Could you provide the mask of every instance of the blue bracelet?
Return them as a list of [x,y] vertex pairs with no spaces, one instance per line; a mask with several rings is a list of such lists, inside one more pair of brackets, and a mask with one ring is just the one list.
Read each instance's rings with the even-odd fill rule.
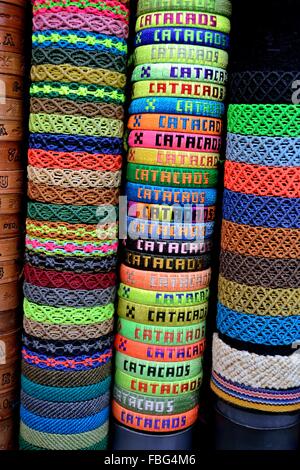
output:
[[153,64],[139,65],[135,67],[132,76],[132,81],[151,80],[190,80],[194,81],[215,83],[217,84],[226,85],[228,78],[228,74],[226,70],[221,68],[198,65],[195,64],[166,63],[162,64]]
[[37,431],[56,434],[76,434],[89,431],[96,429],[105,423],[109,417],[109,407],[107,407],[100,412],[94,415],[82,418],[68,419],[42,417],[32,413],[21,405],[20,410],[20,415],[24,424]]
[[76,387],[60,387],[44,386],[30,380],[23,375],[21,376],[22,390],[29,395],[37,398],[41,400],[47,400],[53,402],[82,402],[87,400],[96,398],[106,393],[110,389],[111,381],[111,377],[109,376],[104,380],[95,384],[86,386]]
[[227,133],[227,150],[226,154],[227,160],[244,163],[254,164],[264,166],[296,167],[300,166],[300,138],[253,136],[245,136],[237,134]]
[[29,137],[29,148],[40,149],[53,151],[68,152],[79,151],[93,153],[99,153],[99,149],[101,149],[101,153],[117,155],[122,154],[123,148],[123,139],[114,137],[97,137],[73,135],[55,134],[37,134],[31,133]]
[[196,115],[201,116],[206,116],[220,118],[224,115],[225,110],[225,106],[223,103],[211,100],[203,100],[180,98],[174,98],[150,97],[148,98],[139,98],[132,101],[129,110],[129,114],[152,113],[182,114]]
[[218,302],[217,327],[220,332],[230,337],[241,341],[273,346],[291,345],[295,342],[300,340],[300,316],[281,317],[261,316],[249,314],[243,314],[230,309]]
[[162,28],[159,27],[155,28],[151,28],[140,31],[136,34],[134,46],[136,47],[144,45],[159,44],[170,44],[168,43],[183,44],[205,46],[226,50],[229,48],[229,35],[218,31],[214,31],[197,28],[164,27]]
[[217,191],[215,188],[201,189],[168,188],[166,187],[152,186],[134,183],[127,183],[126,188],[126,193],[128,200],[136,202],[142,202],[152,204],[181,205],[183,206],[189,204],[203,206],[201,207],[215,205],[217,197]]
[[[140,238],[147,240],[177,240],[202,241],[207,238],[211,238],[214,232],[215,223],[211,222],[194,224],[186,224],[162,222],[145,220],[131,217],[127,217],[127,221],[128,237],[131,239],[136,240]],[[192,235],[196,227],[199,232],[199,236]],[[183,234],[183,228],[186,233]]]
[[53,42],[48,40],[41,43],[35,41],[31,42],[33,47],[45,48],[50,47],[53,49],[59,49],[63,48],[65,50],[71,49],[75,49],[79,51],[82,50],[102,52],[107,54],[111,54],[115,56],[119,55],[122,56],[126,56],[127,52],[125,51],[121,51],[115,48],[108,48],[100,44],[96,44],[92,46],[84,43],[85,42],[78,42],[74,44],[67,41],[61,40],[57,42]]
[[240,224],[274,228],[300,228],[300,199],[296,198],[286,198],[249,195],[228,190],[225,190],[223,201],[223,216],[226,220]]

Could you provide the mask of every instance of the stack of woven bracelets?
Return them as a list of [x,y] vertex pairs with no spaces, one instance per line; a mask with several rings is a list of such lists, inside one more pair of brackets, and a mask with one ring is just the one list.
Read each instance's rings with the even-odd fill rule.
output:
[[[299,77],[299,72],[275,69],[277,60],[266,53],[261,69],[252,64],[242,70],[234,70],[231,76],[231,92],[228,119],[227,160],[225,170],[225,184],[222,235],[222,248],[219,283],[219,298],[217,324],[218,332],[214,335],[212,388],[219,397],[233,405],[262,412],[281,413],[300,410],[300,356],[298,352],[300,333],[300,104],[292,104],[293,84]],[[294,67],[293,61],[284,56],[288,67]],[[261,45],[260,54],[264,51]]]
[[20,443],[22,449],[75,450],[103,450],[107,444],[110,397],[113,317],[116,286],[116,256],[118,245],[118,226],[116,214],[121,176],[123,136],[123,106],[125,99],[128,24],[129,14],[127,1],[95,0],[34,0],[33,5],[33,47],[32,51],[30,129],[28,160],[28,205],[26,235],[25,284],[21,422]]
[[21,341],[20,329],[21,325],[20,268],[20,261],[22,250],[23,223],[22,216],[22,194],[24,190],[24,180],[22,142],[24,136],[23,107],[24,53],[23,47],[24,39],[25,1],[21,0],[0,2],[0,59],[1,63],[0,78],[0,450],[10,450],[16,447],[16,432],[18,428],[18,419],[20,352]]
[[170,433],[190,428],[197,421],[200,384],[202,380],[202,358],[205,346],[205,329],[211,272],[210,257],[214,225],[219,153],[221,144],[222,122],[227,71],[231,5],[229,1],[180,1],[172,0],[160,1],[138,0],[134,61],[132,102],[129,111],[129,147],[127,173],[128,227],[124,262],[121,267],[118,310],[118,333],[116,339],[116,370],[113,409],[114,416],[119,423],[132,429],[153,433]]

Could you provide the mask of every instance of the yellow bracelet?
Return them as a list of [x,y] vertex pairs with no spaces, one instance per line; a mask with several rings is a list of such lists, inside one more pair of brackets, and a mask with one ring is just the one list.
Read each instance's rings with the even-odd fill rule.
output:
[[219,158],[219,154],[212,153],[210,154],[204,153],[183,151],[154,149],[146,148],[130,148],[128,154],[127,160],[132,163],[171,167],[194,168],[215,168],[218,166]]
[[157,80],[146,80],[134,83],[132,91],[132,99],[134,99],[154,96],[165,97],[181,97],[191,99],[195,98],[198,99],[212,99],[218,101],[222,101],[225,99],[226,91],[226,87],[222,85],[217,84],[192,81],[179,81]]

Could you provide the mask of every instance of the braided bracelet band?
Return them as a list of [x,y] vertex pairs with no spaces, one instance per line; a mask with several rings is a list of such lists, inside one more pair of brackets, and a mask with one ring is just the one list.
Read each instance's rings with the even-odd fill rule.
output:
[[131,392],[132,391],[141,395],[154,396],[159,396],[176,397],[198,391],[202,382],[202,373],[192,378],[175,382],[165,382],[151,381],[137,378],[126,374],[117,369],[116,368],[115,379],[115,384],[119,387]]
[[[205,238],[210,238],[213,236],[214,226],[214,222],[195,224],[156,222],[128,217],[127,220],[127,225],[128,237],[134,240],[139,238],[146,239],[170,240],[199,241],[203,243]],[[103,249],[102,247],[93,247],[100,256]],[[80,248],[74,246],[74,250],[80,250]],[[40,247],[40,243],[37,243],[37,247]],[[115,247],[114,245],[111,249],[112,251]]]
[[221,146],[221,137],[215,136],[194,134],[182,133],[151,131],[140,131],[134,130],[129,133],[128,142],[129,146],[134,147],[147,147],[160,149],[185,150],[196,151],[198,152],[219,153]]
[[223,219],[222,228],[221,248],[225,251],[229,251],[238,253],[242,255],[247,255],[259,257],[281,259],[287,259],[291,258],[300,259],[300,238],[299,229],[266,228],[262,227],[255,227],[248,225],[242,225],[224,220]]
[[126,175],[129,182],[163,186],[183,186],[187,188],[213,187],[217,185],[217,180],[218,174],[217,170],[201,169],[197,169],[173,168],[169,170],[159,166],[140,165],[128,162]]
[[119,386],[115,385],[114,387],[113,394],[114,400],[128,410],[141,412],[147,414],[164,415],[168,415],[183,412],[192,409],[198,404],[199,400],[198,393],[193,392],[179,396],[181,397],[168,398],[143,395],[130,391],[130,392]]
[[282,289],[284,288],[273,289],[256,286],[249,286],[228,280],[221,275],[219,278],[219,301],[227,308],[243,313],[251,315],[258,315],[274,317],[300,316],[300,289]]
[[170,26],[189,27],[208,29],[219,31],[226,33],[230,33],[230,20],[227,18],[222,16],[205,13],[182,11],[170,11],[166,12],[152,13],[139,16],[136,25],[136,32],[146,28],[150,28],[160,26]]
[[217,323],[217,327],[220,332],[230,337],[247,342],[266,345],[275,347],[284,345],[289,346],[298,341],[300,336],[300,316],[294,315],[286,317],[273,317],[265,315],[260,315],[244,314],[230,309],[219,303],[218,306]]
[[197,324],[173,328],[173,327],[145,325],[124,319],[119,318],[117,328],[118,334],[122,335],[125,338],[134,341],[138,341],[144,344],[159,345],[165,346],[168,345],[175,346],[191,344],[204,339],[205,337],[205,320]]
[[191,410],[177,415],[162,416],[162,417],[154,415],[146,415],[128,410],[123,407],[113,400],[112,405],[112,413],[116,420],[129,427],[134,429],[157,433],[166,433],[183,430],[194,424],[198,416],[198,405]]
[[152,254],[145,254],[132,251],[127,249],[125,254],[124,261],[126,265],[139,269],[146,270],[155,271],[159,269],[163,272],[176,272],[180,271],[185,272],[191,272],[200,271],[208,268],[211,264],[211,258],[210,254],[199,255],[192,257],[182,257],[156,256]]
[[228,111],[228,131],[237,134],[265,136],[294,137],[299,137],[300,129],[300,106],[291,104],[269,104],[265,105],[261,104],[254,104],[252,105],[243,104],[239,105],[230,105]]
[[117,209],[108,205],[103,205],[99,208],[92,206],[83,206],[75,207],[71,205],[42,204],[37,202],[29,201],[27,207],[28,215],[32,220],[54,221],[52,222],[59,221],[73,223],[81,223],[92,224],[112,222],[116,220],[117,214]]
[[154,96],[163,97],[183,97],[203,99],[212,99],[218,101],[224,101],[225,97],[226,89],[223,85],[197,82],[185,81],[147,80],[134,82],[132,89],[132,99],[135,99]]
[[139,0],[137,10],[137,15],[139,16],[143,14],[161,11],[175,10],[196,11],[200,11],[214,13],[226,16],[230,16],[232,9],[231,2],[228,0]]
[[223,128],[223,122],[221,119],[193,116],[192,116],[161,114],[148,114],[143,114],[129,116],[128,129],[153,130],[163,130],[180,132],[197,133],[216,135],[221,135]]
[[[83,10],[83,12],[99,16],[104,16],[111,17],[124,22],[127,22],[129,13],[127,9],[122,5],[107,1],[105,5],[90,1],[84,4],[76,3],[77,6],[65,4],[62,0],[61,2],[57,1],[55,2],[52,0],[52,4],[48,4],[44,3],[40,5],[35,2],[33,10],[33,15],[40,14],[47,14],[47,12],[54,13],[66,11],[66,12],[79,13]],[[112,6],[107,6],[111,3]]]
[[132,101],[129,107],[129,114],[150,113],[183,114],[192,115],[207,116],[221,118],[225,111],[225,107],[223,103],[213,100],[206,100],[188,99],[156,97],[149,97],[147,98],[140,98]]
[[131,79],[134,83],[143,80],[189,80],[214,83],[222,85],[226,85],[228,77],[227,71],[221,68],[193,64],[169,63],[161,63],[157,64],[153,63],[151,64],[139,65],[134,68]]
[[185,378],[188,379],[194,377],[202,372],[202,362],[198,358],[188,362],[166,363],[156,364],[151,361],[144,361],[130,357],[118,352],[115,357],[116,363],[116,368],[129,375],[134,374],[134,376],[148,380],[152,380],[163,381],[170,380],[170,382]]
[[281,197],[300,198],[300,167],[277,167],[263,166],[227,161],[225,164],[225,175],[224,184],[227,189],[248,194],[252,194],[262,196],[272,196]]
[[219,155],[217,154],[190,152],[184,151],[152,149],[146,148],[130,148],[128,154],[128,162],[139,164],[146,164],[167,167],[192,168],[216,168],[219,160]]
[[[194,222],[199,223],[211,222],[215,220],[216,210],[215,206],[210,206],[206,207],[201,205],[189,205],[188,207],[182,206],[173,206],[153,204],[138,203],[133,201],[128,201],[128,216],[147,220],[180,223],[190,223]],[[148,251],[152,251],[149,244]],[[178,251],[173,251],[174,254],[178,254]],[[141,251],[142,247],[137,249]]]
[[139,65],[157,63],[169,63],[196,64],[200,63],[205,66],[211,66],[226,69],[228,64],[228,53],[220,49],[217,49],[210,47],[170,44],[159,45],[147,45],[136,48],[134,52],[134,61],[135,65]]
[[[128,286],[120,282],[118,293],[119,298],[118,309],[118,315],[123,318],[132,319],[138,322],[141,317],[141,323],[146,323],[161,322],[169,326],[186,322],[194,323],[201,320],[206,317],[206,313],[199,317],[193,315],[197,309],[205,308],[208,305],[201,305],[207,303],[209,296],[209,289],[207,288],[200,290],[188,292],[155,292]],[[162,310],[163,311],[171,306],[176,315],[170,315],[170,319],[166,318],[164,314],[158,315],[156,319],[152,319],[149,313],[151,310],[156,311]],[[186,315],[185,310],[186,306],[192,313],[192,317]],[[143,312],[143,303],[149,307],[148,312]],[[180,306],[183,315],[178,315],[176,308]],[[141,308],[136,319],[135,312],[137,308]],[[192,305],[196,307],[194,311],[191,307]],[[138,307],[134,304],[140,304]]]
[[88,256],[100,256],[100,257],[108,255],[116,254],[118,247],[118,239],[112,240],[106,240],[103,242],[95,242],[73,241],[54,239],[50,240],[36,237],[37,238],[26,236],[25,245],[28,250],[32,250],[36,252],[41,252],[51,256],[53,254],[66,256],[70,255],[87,257]]

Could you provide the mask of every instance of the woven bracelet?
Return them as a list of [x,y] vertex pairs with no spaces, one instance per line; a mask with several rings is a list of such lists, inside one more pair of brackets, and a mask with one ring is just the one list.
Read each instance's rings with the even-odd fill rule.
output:
[[44,401],[30,396],[23,392],[21,392],[21,400],[24,407],[31,412],[42,417],[67,419],[74,418],[81,418],[95,414],[109,406],[110,398],[110,394],[108,393],[99,397],[81,402],[60,403],[56,403],[49,401]]
[[[117,313],[119,317],[131,321],[144,324],[176,327],[183,326],[193,325],[205,322],[208,311],[207,297],[204,288],[202,291],[178,293],[171,293],[155,292],[151,295],[157,299],[154,306],[142,303],[147,301],[143,298],[138,298],[139,302],[129,300],[125,295],[128,290],[128,286],[121,285],[125,288],[124,297],[119,297]],[[175,306],[174,298],[181,299],[183,306]],[[190,293],[191,305],[189,305],[188,296]],[[137,290],[143,291],[141,288]]]
[[66,188],[62,188],[54,186],[42,184],[38,184],[28,181],[27,192],[29,199],[37,201],[41,203],[65,205],[84,206],[91,206],[108,205],[117,206],[119,198],[120,189],[110,188],[102,188],[100,193],[98,189],[88,188],[90,189]]
[[90,242],[61,240],[37,238],[26,236],[25,245],[28,250],[45,253],[51,256],[53,254],[66,256],[70,255],[86,257],[91,256],[100,256],[100,257],[108,255],[116,254],[118,249],[118,239],[112,240],[107,240],[100,242]]
[[[106,450],[108,445],[108,433],[101,441],[94,444],[90,446],[82,448],[80,448],[80,450],[85,451],[93,451]],[[21,437],[19,437],[19,444],[20,450],[37,451],[50,450],[47,448],[43,447],[39,447],[31,444]]]
[[76,273],[93,273],[108,272],[116,268],[117,264],[117,260],[116,256],[110,256],[101,258],[93,257],[81,258],[61,256],[47,256],[41,253],[36,253],[25,250],[25,261],[33,266],[46,269],[53,269],[60,272],[69,271]]
[[126,177],[129,182],[163,186],[182,186],[185,188],[192,188],[213,187],[217,185],[218,170],[213,170],[192,169],[178,168],[174,167],[170,170],[168,170],[163,167],[158,166],[140,165],[132,163],[128,163]]
[[163,396],[170,397],[183,396],[199,390],[202,382],[202,373],[189,380],[183,380],[172,383],[168,382],[161,382],[139,379],[124,373],[117,369],[115,375],[115,384],[119,387],[131,392],[132,391],[142,395],[153,396]]
[[226,69],[228,64],[228,53],[220,49],[216,49],[211,47],[185,45],[169,44],[160,45],[154,44],[155,45],[138,46],[134,52],[134,62],[135,66],[146,64],[159,63],[201,64],[204,66],[211,66]]
[[261,104],[252,105],[242,104],[240,105],[230,105],[228,111],[228,131],[237,134],[265,136],[284,137],[299,137],[300,131],[300,106],[291,104],[269,104],[265,105]]
[[300,200],[296,198],[273,197],[249,195],[232,191],[225,190],[223,204],[223,216],[226,220],[240,224],[276,228],[300,228]]
[[167,44],[171,43],[207,46],[225,50],[229,49],[229,35],[217,31],[213,31],[205,29],[189,28],[164,28],[151,28],[141,31],[136,34],[134,46],[137,47],[144,45],[157,44]]
[[113,286],[106,289],[98,289],[90,291],[82,290],[71,290],[60,288],[52,288],[36,286],[25,282],[23,286],[23,291],[24,295],[29,301],[47,306],[60,307],[92,307],[103,306],[108,304],[114,302],[115,298],[116,290]]
[[300,316],[293,315],[286,317],[272,317],[268,316],[244,314],[230,309],[219,303],[218,306],[217,323],[217,327],[220,332],[228,336],[242,341],[273,346],[282,345],[291,345],[299,340],[300,334]]
[[128,162],[139,164],[145,164],[167,167],[192,168],[215,168],[218,166],[219,156],[218,154],[214,154],[199,152],[200,153],[195,152],[166,150],[143,148],[130,148],[128,154]]
[[142,114],[129,116],[128,128],[132,130],[134,129],[147,130],[165,130],[170,131],[216,135],[221,135],[223,128],[223,121],[220,119],[194,116],[188,117],[183,115],[149,114],[146,113]]
[[154,364],[150,361],[144,361],[133,358],[130,357],[118,352],[115,357],[116,368],[125,373],[130,374],[134,374],[134,376],[148,380],[152,380],[163,381],[170,380],[170,382],[185,378],[186,379],[194,377],[202,372],[202,361],[198,359],[186,362]]
[[252,286],[260,286],[268,288],[280,288],[287,289],[300,287],[299,270],[299,261],[296,259],[271,259],[252,256],[245,256],[227,251],[222,251],[220,259],[220,271],[223,276],[228,279],[242,284],[246,284]]
[[211,100],[181,99],[173,98],[149,97],[147,98],[140,98],[132,101],[129,107],[129,114],[150,113],[183,114],[215,117],[220,118],[224,115],[225,107],[223,103]]
[[83,170],[106,171],[110,171],[112,172],[120,170],[122,166],[122,155],[91,154],[86,152],[59,152],[35,149],[28,149],[28,163],[32,166],[51,169],[60,168],[72,170]]
[[64,97],[67,99],[79,102],[93,102],[95,103],[100,102],[120,104],[124,104],[125,100],[125,95],[123,90],[112,87],[92,84],[69,83],[49,81],[51,82],[44,82],[32,83],[30,90],[30,96],[38,98],[57,98]]
[[242,255],[247,255],[266,258],[285,259],[293,258],[300,259],[300,234],[299,229],[266,228],[262,227],[253,227],[249,225],[241,225],[223,220],[222,227],[222,233],[221,246],[224,251],[229,251],[238,253]]
[[212,67],[192,64],[185,64],[177,63],[179,64],[167,63],[157,64],[144,65],[139,65],[135,67],[131,77],[132,82],[137,82],[143,80],[190,80],[204,82],[214,83],[222,85],[226,85],[228,76],[227,71],[221,68]]
[[32,65],[30,73],[32,82],[48,81],[61,82],[72,82],[84,84],[104,85],[121,89],[126,85],[126,75],[106,69],[83,67],[77,67],[67,64],[56,65],[46,64],[36,65],[38,66]]
[[41,184],[58,186],[61,188],[77,188],[81,189],[96,188],[119,188],[121,181],[121,171],[113,172],[109,171],[105,172],[101,171],[85,170],[54,169],[42,168],[37,168],[30,165],[27,168],[28,180],[36,184]]
[[24,316],[23,326],[26,333],[39,338],[54,340],[60,340],[64,341],[81,339],[82,340],[87,340],[97,338],[102,335],[106,335],[113,331],[113,319],[107,320],[100,323],[95,323],[88,325],[59,325],[43,323],[39,321],[34,321]]
[[[151,204],[139,203],[132,201],[128,201],[128,216],[137,218],[154,221],[182,223],[200,223],[211,222],[215,220],[216,210],[215,206],[192,205],[184,206],[174,206]],[[178,254],[179,248],[175,251],[174,244],[170,253]],[[148,246],[148,251],[152,251],[150,243]],[[142,248],[138,248],[138,251],[142,251]],[[191,248],[195,250],[195,246]],[[143,242],[141,239],[141,245]]]
[[41,65],[46,63],[48,64],[57,65],[68,64],[74,66],[82,67],[102,68],[112,70],[121,73],[126,73],[127,62],[126,57],[121,55],[115,56],[108,52],[99,52],[83,50],[79,51],[75,49],[69,49],[45,47],[46,48],[36,47],[32,49],[32,65]]
[[73,223],[85,223],[89,224],[106,223],[115,221],[117,216],[118,210],[110,206],[103,205],[98,208],[93,206],[79,206],[65,205],[45,204],[29,201],[27,207],[27,213],[30,218],[35,220],[54,221],[52,222],[59,221]]
[[56,135],[43,133],[41,134],[30,134],[29,139],[29,148],[47,150],[52,151],[71,152],[73,151],[78,152],[82,151],[91,153],[98,154],[100,149],[103,154],[116,155],[122,154],[123,150],[123,142],[121,138],[98,137],[70,135]]
[[281,197],[300,198],[300,167],[294,167],[288,168],[261,166],[250,164],[240,163],[229,161],[225,163],[225,169],[224,184],[227,189],[248,194],[252,194],[262,196],[272,196]]
[[182,205],[191,204],[195,205],[202,204],[206,206],[210,206],[215,205],[217,194],[215,189],[203,189],[199,191],[195,189],[173,188],[167,188],[156,186],[150,186],[132,183],[127,183],[126,188],[126,193],[129,200],[136,202],[140,202],[154,204],[163,204]]
[[[145,239],[164,240],[170,240],[199,241],[203,243],[205,239],[209,239],[213,236],[215,223],[213,222],[194,224],[159,222],[145,220],[128,217],[127,220],[127,227],[128,237],[135,240],[139,238]],[[100,247],[95,247],[97,253],[101,256],[104,248]],[[111,251],[117,248],[113,245],[110,249]],[[80,248],[74,247],[74,250],[80,250]],[[37,246],[41,245],[38,241]]]
[[62,307],[52,307],[43,305],[39,305],[31,302],[24,298],[24,313],[27,318],[38,321],[55,324],[67,324],[71,325],[75,324],[80,325],[86,325],[94,323],[98,323],[112,318],[114,311],[114,306],[112,303],[101,307],[84,308]]
[[[194,318],[186,317],[184,308],[195,306],[198,308],[203,304],[207,303],[209,296],[209,289],[204,289],[196,291],[186,292],[171,292],[173,293],[147,291],[143,289],[134,288],[120,282],[118,293],[119,298],[118,309],[118,315],[123,318],[132,319],[137,321],[141,318],[141,322],[145,323],[154,321],[166,323],[167,326],[171,326],[176,323],[180,323],[180,315],[176,318],[177,312],[174,308],[180,307],[184,312],[182,316],[182,322],[190,321],[192,324],[206,317]],[[165,315],[158,316],[157,320],[152,320],[148,313],[155,308],[163,309],[171,307],[176,312],[174,316],[170,315],[170,319],[164,319]],[[138,317],[135,316],[135,312],[138,307],[134,304],[142,304],[144,303],[149,307],[154,306],[145,313],[139,312]],[[131,313],[130,310],[131,307],[135,309]]]
[[155,12],[160,11],[176,10],[197,11],[214,13],[230,17],[232,10],[231,2],[228,0],[139,0],[137,10],[137,15],[139,16],[143,14]]
[[245,314],[262,316],[277,317],[300,316],[300,289],[285,289],[281,288],[275,289],[266,288],[258,286],[249,286],[228,280],[221,275],[219,278],[219,300],[225,307]]
[[123,263],[136,269],[155,271],[159,269],[163,272],[193,272],[207,269],[211,264],[211,255],[209,254],[200,255],[192,257],[180,257],[160,256],[156,256],[152,254],[143,254],[126,249]]
[[229,85],[230,101],[232,103],[247,103],[251,104],[260,103],[260,104],[281,103],[291,104],[294,92],[293,83],[299,81],[300,77],[299,71],[284,71],[276,70],[269,72],[265,70],[263,71],[248,71],[232,72]]
[[80,14],[83,9],[83,12],[99,16],[105,16],[119,20],[124,22],[128,22],[129,16],[128,9],[119,3],[107,1],[104,4],[91,1],[88,1],[84,3],[76,2],[76,5],[67,4],[63,1],[55,0],[57,1],[52,0],[52,2],[48,4],[46,3],[40,3],[42,4],[35,3],[33,9],[33,15],[40,14],[47,14],[47,12],[53,13],[66,12],[76,13]]
[[82,12],[78,13],[70,13],[62,11],[58,13],[47,13],[47,15],[38,14],[33,17],[33,31],[40,31],[52,29],[56,30],[73,29],[81,30],[91,32],[97,32],[103,34],[114,35],[121,38],[128,38],[128,25],[122,21],[109,17],[103,16],[99,17]]
[[180,396],[181,397],[168,398],[143,395],[130,391],[130,392],[119,386],[115,385],[114,387],[113,394],[114,400],[128,410],[140,412],[147,414],[166,415],[183,412],[193,408],[199,403],[198,393],[191,392]]
[[151,13],[146,15],[142,15],[137,18],[136,29],[137,32],[146,28],[159,27],[165,26],[168,27],[190,27],[214,30],[226,33],[230,33],[230,20],[224,16],[208,14],[209,13],[182,11],[182,8],[181,11],[171,11],[155,13]]
[[191,344],[204,339],[206,330],[205,325],[205,321],[191,325],[173,328],[173,327],[146,325],[129,320],[119,318],[117,325],[118,334],[122,335],[125,338],[133,341],[137,341],[145,344],[158,345],[167,346],[165,345],[175,346]]
[[[77,41],[72,44],[72,36],[67,37],[63,37],[59,40],[55,40],[53,36],[48,38],[41,34],[45,37],[41,40],[41,36],[37,37],[33,37],[33,41],[32,45],[34,49],[37,47],[40,49],[46,48],[59,49],[67,48],[69,50],[75,50],[79,52],[84,51],[111,54],[115,56],[124,56],[127,52],[125,47],[125,51],[121,51],[119,47],[110,46],[108,47],[105,45],[100,44],[96,40],[93,45],[88,44],[84,41]],[[58,36],[57,32],[55,35]]]
[[228,133],[227,136],[227,149],[226,156],[227,160],[243,163],[267,166],[292,167],[300,167],[300,138],[293,138],[254,136],[245,136]]

